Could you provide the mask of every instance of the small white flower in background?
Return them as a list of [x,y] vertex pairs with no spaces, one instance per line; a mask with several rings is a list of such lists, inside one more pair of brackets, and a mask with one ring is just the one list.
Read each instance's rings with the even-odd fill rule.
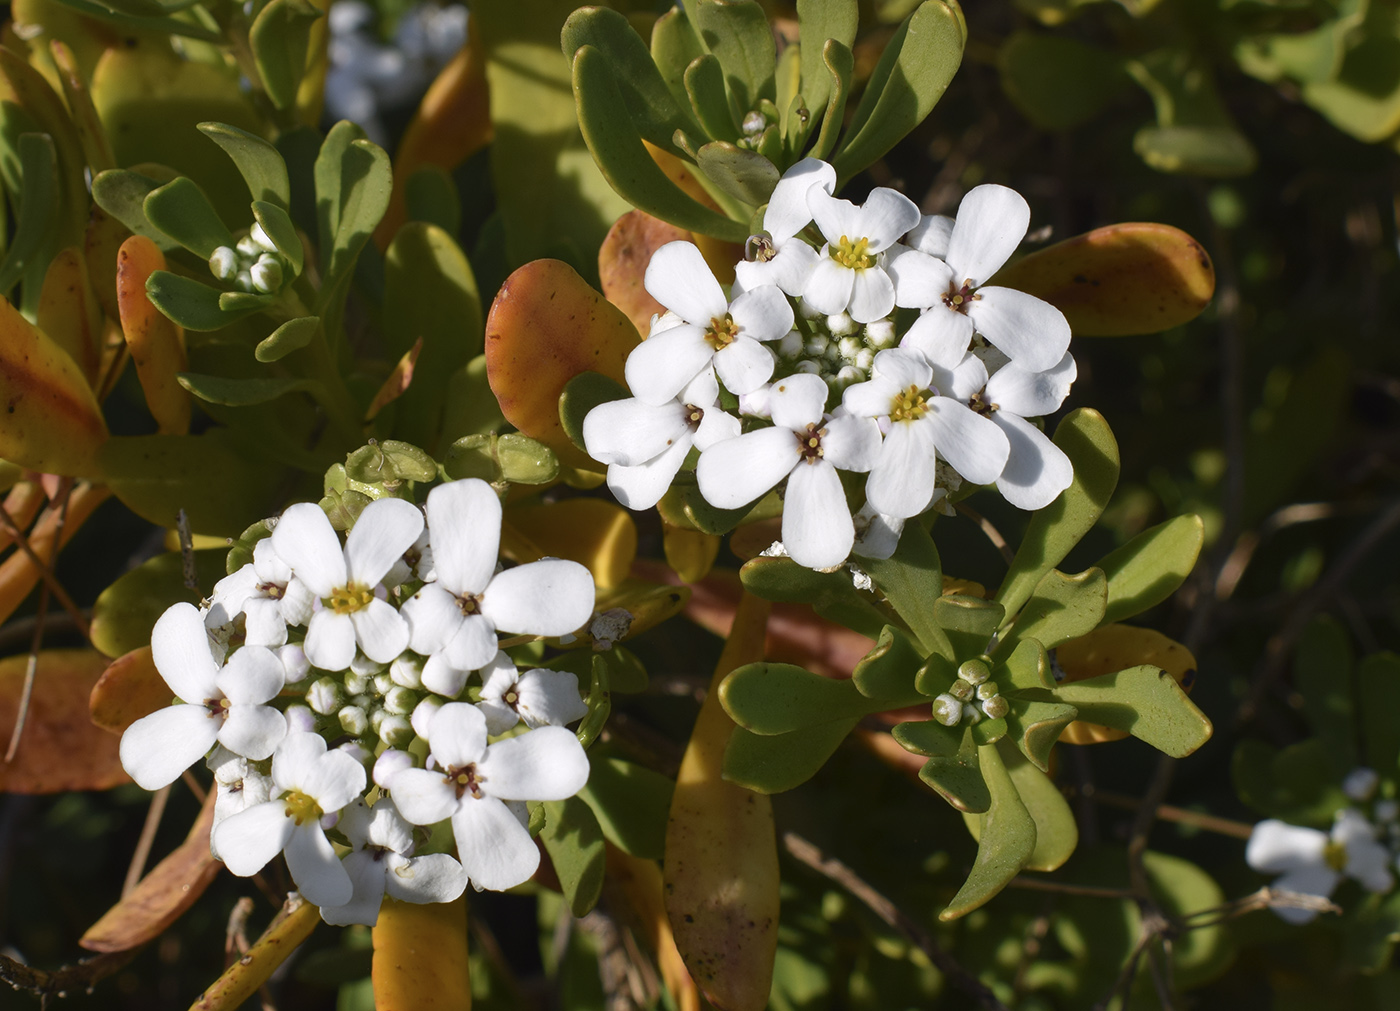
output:
[[431,825],[450,817],[461,861],[474,887],[501,891],[522,883],[535,874],[540,854],[510,802],[562,800],[575,795],[588,780],[588,759],[575,734],[561,727],[545,726],[488,746],[486,717],[475,705],[449,702],[432,717],[430,742],[435,769],[408,769],[393,777],[390,788],[402,816],[413,824]]
[[808,189],[808,201],[814,220],[826,240],[801,292],[804,302],[830,316],[847,311],[854,321],[868,324],[889,314],[896,305],[896,281],[886,272],[883,254],[920,221],[918,208],[909,198],[891,188],[875,188],[860,207],[832,195],[818,186]]
[[843,561],[849,555],[856,533],[837,470],[867,472],[878,457],[880,435],[873,420],[824,413],[828,389],[824,381],[814,375],[798,374],[773,385],[768,399],[774,425],[714,444],[702,454],[696,471],[701,492],[707,501],[723,509],[747,505],[787,478],[781,537],[788,554],[801,565],[826,569]]
[[350,901],[353,893],[351,880],[324,832],[321,819],[336,814],[363,794],[367,782],[364,765],[342,750],[327,750],[326,740],[316,734],[298,733],[287,736],[273,755],[271,772],[275,797],[230,816],[216,826],[210,841],[234,875],[246,877],[257,873],[284,850],[289,870],[303,896],[318,906],[340,906]]
[[420,904],[450,902],[462,894],[467,884],[467,875],[458,861],[446,854],[429,854],[415,858],[412,828],[399,813],[392,800],[381,799],[371,808],[360,800],[343,810],[337,826],[350,841],[353,851],[344,857],[342,862],[352,884],[353,895],[346,903],[321,907],[322,920],[335,925],[361,924],[374,927],[385,895],[400,901]]
[[594,586],[590,571],[576,562],[552,558],[532,562],[496,573],[502,516],[500,500],[490,485],[474,478],[437,486],[427,497],[428,526],[433,545],[436,581],[424,585],[401,609],[410,626],[412,650],[430,658],[422,673],[423,685],[450,698],[461,692],[467,672],[485,667],[498,655],[496,631],[552,636],[569,633],[586,623],[593,610]]
[[974,188],[964,197],[950,231],[941,222],[929,221],[916,230],[918,247],[892,256],[889,268],[898,285],[901,305],[926,309],[921,325],[952,334],[967,349],[975,330],[1022,367],[1033,372],[1053,369],[1069,348],[1070,328],[1062,313],[1045,301],[1015,289],[985,285],[1016,249],[1026,232],[1030,217],[1029,205],[1017,192],[1001,185],[985,184]]
[[724,412],[718,403],[719,387],[712,369],[706,369],[686,386],[674,400],[655,406],[635,397],[601,404],[586,415],[582,433],[590,457],[608,465],[607,478],[609,488],[621,504],[635,511],[652,507],[662,498],[684,462],[692,446],[702,451],[720,440],[740,435],[740,420]]
[[[1246,862],[1257,872],[1280,875],[1272,884],[1279,890],[1329,897],[1344,877],[1351,877],[1372,893],[1386,893],[1394,886],[1394,879],[1389,869],[1390,853],[1377,839],[1375,827],[1358,810],[1347,808],[1337,812],[1331,833],[1293,825],[1272,818],[1256,824],[1246,847]],[[1317,915],[1313,910],[1281,905],[1272,907],[1275,914],[1289,923],[1302,924],[1310,921]]]
[[564,726],[587,715],[589,709],[580,696],[577,678],[572,672],[538,668],[519,673],[513,666],[497,669],[485,681],[478,706],[486,717],[488,734],[492,736],[500,735],[522,721],[532,729],[545,725]]
[[830,194],[834,192],[837,174],[831,164],[808,157],[789,168],[775,187],[764,215],[763,226],[769,236],[758,240],[755,260],[739,262],[735,268],[737,286],[743,290],[751,290],[766,284],[776,285],[789,295],[796,297],[802,294],[808,278],[818,259],[818,251],[797,236],[813,220],[807,196],[814,186]]
[[644,402],[660,406],[671,401],[699,375],[712,366],[727,389],[738,396],[758,388],[772,376],[775,355],[760,342],[779,340],[792,329],[794,318],[791,306],[780,289],[769,284],[745,292],[730,303],[696,245],[685,240],[662,245],[651,257],[643,280],[646,290],[681,321],[653,332],[629,354],[624,370],[629,389]]
[[1366,767],[1358,767],[1351,770],[1345,777],[1342,784],[1342,790],[1352,800],[1363,803],[1370,800],[1374,794],[1380,782],[1380,776],[1376,770]]
[[152,630],[152,652],[155,666],[174,694],[184,703],[160,710],[134,722],[124,733],[119,747],[122,764],[135,781],[147,790],[156,790],[171,783],[212,748],[216,741],[238,754],[251,759],[264,759],[271,755],[287,731],[283,713],[265,704],[275,698],[284,685],[284,668],[277,655],[263,646],[246,646],[234,653],[229,662],[221,667],[211,651],[203,615],[189,603],[179,603],[166,610]]
[[273,548],[324,605],[311,616],[303,648],[313,666],[334,672],[348,668],[355,659],[356,644],[370,659],[383,664],[392,661],[409,645],[408,627],[398,610],[379,597],[381,579],[423,531],[423,515],[415,505],[399,499],[387,498],[371,502],[361,513],[347,536],[344,549],[322,508],[314,503],[297,503],[286,510],[272,533]]
[[[215,827],[228,817],[270,799],[273,786],[271,778],[260,771],[253,763],[221,746],[216,746],[205,763],[213,774],[216,793],[213,823]],[[219,852],[214,848],[211,834],[211,852],[215,859],[219,859]]]

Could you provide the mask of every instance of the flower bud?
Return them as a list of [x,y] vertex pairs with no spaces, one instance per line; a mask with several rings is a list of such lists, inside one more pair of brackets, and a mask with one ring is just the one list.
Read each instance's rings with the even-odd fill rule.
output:
[[371,677],[387,669],[387,665],[373,660],[367,656],[363,652],[357,651],[351,661],[349,669],[356,674],[367,677]]
[[362,765],[367,766],[373,761],[373,754],[358,741],[348,741],[338,746],[336,750],[342,751],[349,755]]
[[396,686],[390,674],[386,671],[374,676],[372,680],[373,689],[374,693],[384,697],[390,690]]
[[255,222],[250,229],[249,238],[260,247],[260,252],[274,253],[278,251],[275,244],[266,233],[260,224]]
[[946,693],[961,702],[965,702],[972,699],[975,691],[974,685],[959,677],[948,689]]
[[410,719],[411,724],[417,735],[426,739],[431,722],[438,709],[444,704],[443,700],[435,696],[427,696],[414,709]]
[[974,685],[978,685],[988,680],[990,676],[990,670],[987,664],[978,658],[964,662],[958,669],[958,674],[960,678]]
[[895,327],[892,319],[886,318],[866,324],[865,331],[865,342],[876,349],[885,349],[893,346],[897,343]]
[[380,740],[392,747],[405,747],[410,744],[416,735],[408,718],[401,715],[387,714],[381,722],[378,729]]
[[344,732],[352,736],[358,737],[366,733],[370,729],[369,718],[362,706],[349,705],[340,709],[337,715],[340,725]]
[[984,701],[992,698],[998,695],[999,691],[997,683],[993,681],[987,681],[982,684],[977,686],[976,691],[977,698]]
[[742,121],[741,132],[752,139],[763,133],[767,126],[767,121],[761,112],[755,110],[748,113]]
[[254,290],[253,281],[250,271],[246,269],[240,269],[233,281],[234,285],[238,290],[250,292]]
[[1373,769],[1366,767],[1358,767],[1353,769],[1345,776],[1342,786],[1343,792],[1352,800],[1362,802],[1369,800],[1374,793],[1379,783],[1379,774]]
[[209,259],[209,265],[212,275],[222,281],[232,281],[238,274],[238,257],[236,252],[233,248],[226,246],[219,246],[211,255]]
[[794,373],[820,374],[821,368],[818,363],[809,359],[805,359],[795,363],[793,367]]
[[932,718],[943,725],[951,727],[957,725],[961,719],[964,706],[960,700],[949,694],[941,694],[932,702]]
[[313,683],[307,693],[306,700],[312,711],[321,715],[329,715],[336,712],[343,704],[345,699],[341,685],[329,676],[323,676]]
[[989,718],[996,719],[1006,716],[1009,712],[1009,704],[1005,698],[1000,696],[996,696],[987,699],[981,703],[982,710]]
[[848,336],[839,339],[838,346],[841,357],[848,362],[853,362],[860,351],[866,350],[865,344],[858,337]]
[[853,364],[863,372],[868,373],[873,367],[873,363],[875,355],[875,351],[869,348],[865,348],[858,352],[854,359]]
[[411,689],[422,689],[421,675],[425,662],[423,658],[411,653],[405,652],[393,661],[390,666],[389,671],[391,678],[396,685]]
[[364,674],[357,673],[352,669],[345,672],[343,676],[345,690],[349,696],[357,696],[366,694],[372,686],[372,677]]
[[312,710],[305,705],[294,704],[289,706],[285,712],[288,733],[307,732],[315,732],[316,717]]
[[236,249],[238,253],[247,258],[256,258],[265,252],[261,245],[249,235],[239,240],[236,245]]
[[387,789],[390,781],[398,772],[414,767],[414,760],[412,755],[405,751],[395,749],[391,747],[380,754],[373,767],[372,776],[373,782],[382,789]]
[[833,336],[842,337],[855,334],[861,327],[845,312],[827,316],[826,321],[827,328]]
[[386,710],[395,715],[407,716],[411,714],[419,702],[419,695],[412,690],[394,684],[384,696],[384,706]]
[[376,706],[371,707],[363,707],[368,714],[369,725],[371,732],[378,734],[380,727],[385,719],[390,715],[382,707]]
[[265,253],[254,265],[250,270],[250,277],[255,290],[264,293],[272,294],[280,290],[283,283],[283,269],[281,264],[275,256]]
[[844,365],[837,373],[834,378],[834,385],[839,389],[864,381],[867,377],[861,370],[851,365]]
[[820,357],[824,356],[828,348],[830,341],[826,336],[818,334],[806,339],[804,346],[804,350],[807,355],[814,357]]
[[976,706],[964,703],[963,708],[963,716],[964,720],[972,724],[978,723],[983,717],[982,711]]
[[788,359],[797,357],[802,353],[804,345],[803,335],[796,329],[790,331],[778,341],[776,347],[778,355],[782,358]]
[[818,309],[808,303],[804,300],[799,300],[798,310],[803,319],[812,320],[818,319],[826,315]]
[[310,671],[310,661],[306,658],[302,643],[289,643],[276,649],[275,651],[284,668],[286,683],[290,685],[301,681],[307,677]]

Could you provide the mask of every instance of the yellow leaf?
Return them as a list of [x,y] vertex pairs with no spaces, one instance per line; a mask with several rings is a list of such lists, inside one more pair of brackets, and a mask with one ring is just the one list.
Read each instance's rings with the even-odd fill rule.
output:
[[655,861],[634,857],[610,843],[606,843],[606,874],[604,889],[609,909],[621,909],[635,932],[654,953],[662,979],[669,990],[679,1011],[701,1011],[699,994],[677,949],[664,904],[662,874]]
[[635,524],[627,510],[605,500],[593,498],[576,498],[545,504],[509,506],[504,519],[536,552],[533,557],[518,557],[518,561],[531,561],[548,555],[577,561],[589,569],[597,586],[604,589],[616,586],[626,578],[636,556],[638,536]]
[[36,326],[68,353],[91,387],[95,385],[99,373],[101,340],[103,325],[102,310],[89,279],[87,264],[82,251],[76,247],[70,247],[59,252],[50,263],[43,283],[36,316]]
[[452,902],[420,905],[385,898],[373,931],[372,984],[376,1011],[471,1011],[471,994],[468,953],[466,896]]
[[[1164,670],[1189,692],[1194,683],[1197,665],[1194,655],[1183,645],[1155,630],[1121,624],[1109,624],[1059,646],[1055,652],[1057,662],[1065,674],[1064,683],[1084,680],[1145,664],[1151,664]],[[1128,736],[1128,732],[1076,720],[1065,729],[1060,740],[1069,744],[1091,744],[1119,740]]]
[[716,559],[721,541],[721,537],[695,530],[663,524],[663,546],[667,563],[684,583],[693,583],[703,578],[708,574]]
[[[0,566],[0,622],[6,621],[23,602],[40,578],[40,571],[24,552],[17,550],[10,554]],[[111,493],[105,486],[79,483],[69,497],[60,547],[66,545],[92,513]],[[47,509],[26,536],[27,543],[39,558],[47,560],[52,556],[54,538],[62,511],[55,503]]]
[[188,434],[191,414],[191,395],[178,383],[177,374],[187,369],[184,331],[151,303],[146,293],[146,282],[154,271],[167,269],[165,258],[153,241],[143,236],[132,236],[121,245],[117,258],[117,297],[122,328],[149,408],[158,425],[160,434],[181,435]]

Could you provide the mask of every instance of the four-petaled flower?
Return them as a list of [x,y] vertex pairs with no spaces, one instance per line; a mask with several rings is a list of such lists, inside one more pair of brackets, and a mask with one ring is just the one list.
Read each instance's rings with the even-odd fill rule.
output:
[[873,189],[862,206],[834,197],[819,186],[808,190],[809,208],[826,241],[806,281],[802,294],[804,302],[828,315],[846,312],[858,323],[869,323],[888,315],[896,306],[896,281],[886,272],[883,254],[920,221],[917,206],[900,192],[884,187]]
[[[1395,885],[1389,866],[1389,851],[1377,840],[1375,827],[1357,809],[1345,808],[1337,812],[1330,834],[1311,828],[1292,825],[1276,819],[1267,819],[1256,824],[1246,847],[1246,861],[1255,871],[1280,875],[1272,884],[1278,890],[1329,897],[1344,877],[1353,878],[1370,892],[1386,893]],[[1317,914],[1314,910],[1279,903],[1271,907],[1278,916],[1290,923],[1301,924],[1311,921]]]

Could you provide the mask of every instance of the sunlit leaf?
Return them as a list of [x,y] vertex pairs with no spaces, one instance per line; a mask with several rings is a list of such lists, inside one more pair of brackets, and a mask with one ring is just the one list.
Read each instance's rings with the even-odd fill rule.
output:
[[1162,669],[1149,663],[1079,682],[1062,682],[1055,691],[1056,699],[1077,707],[1081,719],[1128,732],[1172,757],[1185,757],[1209,740],[1212,730],[1211,722],[1189,699],[1177,681]]
[[1143,532],[1121,547],[1100,559],[1097,565],[1108,578],[1108,598],[1103,620],[1105,624],[1120,621],[1146,610],[1168,598],[1181,584],[1194,568],[1204,537],[1204,525],[1199,515],[1178,516]]
[[588,782],[579,795],[593,810],[608,841],[633,856],[656,860],[664,856],[666,824],[674,786],[672,780],[642,765],[598,754],[595,748],[588,753],[591,771]]
[[162,434],[182,435],[189,431],[191,412],[190,397],[176,378],[187,366],[183,330],[155,306],[147,296],[147,285],[153,273],[166,270],[165,258],[154,242],[142,236],[133,236],[124,243],[118,252],[117,273],[117,295],[122,328],[148,407]]
[[184,586],[182,555],[178,552],[163,552],[124,573],[101,593],[93,606],[90,630],[93,645],[110,658],[119,658],[149,644],[151,631],[158,617],[171,605],[183,601],[197,604],[202,597],[212,592],[213,586],[224,574],[224,549],[205,549],[194,552],[199,586],[192,589]]
[[35,321],[37,328],[48,336],[71,357],[90,385],[94,384],[98,375],[102,334],[102,308],[90,281],[87,262],[79,248],[71,247],[59,252],[49,264],[38,303]]
[[939,919],[946,922],[963,916],[989,901],[1024,867],[1037,847],[1037,826],[1021,799],[1015,783],[1004,764],[998,746],[988,745],[978,749],[979,763],[991,797],[990,807],[979,819],[979,842],[976,860],[970,874],[959,891],[939,914]]
[[604,869],[604,838],[597,819],[589,805],[577,796],[562,801],[545,802],[546,823],[539,837],[551,859],[571,912],[576,916],[585,916],[596,904],[601,893]]
[[595,498],[574,498],[546,504],[518,505],[506,508],[506,521],[516,534],[525,538],[537,553],[532,557],[517,556],[518,561],[529,561],[546,556],[566,558],[579,562],[589,568],[598,587],[606,589],[617,585],[627,578],[637,552],[637,528],[628,511],[613,503]]
[[302,0],[271,0],[254,19],[249,35],[250,46],[268,96],[278,109],[287,109],[295,103],[307,61],[313,24],[322,16],[321,11]]
[[1103,619],[1107,592],[1107,582],[1102,570],[1091,568],[1072,577],[1053,569],[1042,578],[1001,644],[993,651],[993,655],[999,657],[1008,653],[1006,646],[1014,640],[1033,639],[1049,650],[1066,641],[1086,634],[1098,626]]
[[135,721],[171,704],[174,693],[155,668],[150,645],[145,645],[118,657],[107,667],[93,687],[89,701],[92,723],[115,734],[120,734]]
[[153,190],[145,197],[142,207],[146,221],[202,259],[208,259],[218,247],[232,247],[235,240],[198,184],[187,177],[181,176]]

